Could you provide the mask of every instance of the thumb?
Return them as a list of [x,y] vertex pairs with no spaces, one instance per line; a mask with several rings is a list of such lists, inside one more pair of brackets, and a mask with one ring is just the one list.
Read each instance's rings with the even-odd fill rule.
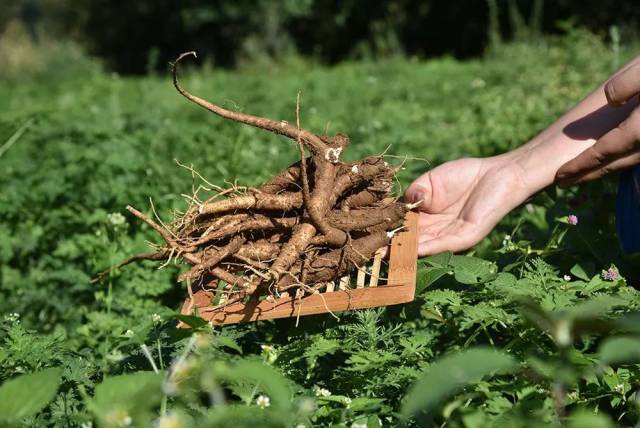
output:
[[433,192],[431,181],[430,172],[427,172],[418,178],[409,186],[405,192],[405,200],[410,203],[414,203],[422,201],[420,208],[422,211],[426,211],[430,208]]

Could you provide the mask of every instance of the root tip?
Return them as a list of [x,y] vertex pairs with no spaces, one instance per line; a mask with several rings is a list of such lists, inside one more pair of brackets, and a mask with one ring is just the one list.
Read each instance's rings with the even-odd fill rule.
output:
[[424,199],[422,199],[413,203],[406,204],[406,207],[410,210],[412,210],[420,206],[424,201]]
[[390,231],[386,232],[388,238],[390,239],[394,237],[396,233],[405,229],[406,228],[404,225]]
[[190,56],[194,56],[192,57],[197,58],[197,55],[195,51],[189,51],[180,54],[175,61],[175,63],[179,62],[180,61],[185,57]]

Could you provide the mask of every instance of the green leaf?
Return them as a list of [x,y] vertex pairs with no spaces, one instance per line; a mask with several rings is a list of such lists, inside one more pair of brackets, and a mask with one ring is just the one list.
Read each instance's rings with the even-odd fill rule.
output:
[[500,288],[513,288],[516,284],[517,280],[516,276],[510,273],[506,272],[500,272],[492,282],[491,280],[491,285]]
[[431,412],[443,401],[465,385],[479,381],[483,377],[498,371],[513,369],[518,363],[510,356],[488,348],[478,347],[443,357],[430,366],[423,375],[410,390],[405,399],[402,412],[406,417],[422,411]]
[[242,360],[232,366],[220,365],[214,368],[217,377],[231,382],[244,383],[242,382],[251,383],[256,386],[256,389],[264,392],[270,397],[271,405],[282,410],[286,410],[291,405],[292,391],[286,379],[277,370],[261,361],[249,360]]
[[554,332],[556,325],[556,320],[553,315],[553,314],[546,311],[536,302],[529,298],[519,298],[520,310],[524,317],[543,331]]
[[467,284],[471,285],[489,281],[495,278],[497,274],[497,268],[494,263],[475,257],[455,255],[451,257],[450,263],[454,270],[455,279],[462,284]]
[[441,267],[431,267],[423,270],[419,272],[419,278],[418,283],[416,289],[416,293],[420,293],[434,283],[443,276],[449,273],[450,269]]
[[130,421],[131,426],[150,426],[153,416],[151,410],[159,404],[163,396],[162,389],[163,375],[152,372],[136,372],[131,374],[109,377],[100,384],[96,386],[94,398],[87,403],[89,408],[105,426],[113,425],[122,422]]
[[590,319],[599,318],[609,313],[614,307],[624,305],[626,300],[618,297],[602,295],[581,303],[569,309],[568,312],[569,316],[574,320]]
[[232,339],[227,336],[221,335],[218,335],[214,336],[214,342],[220,345],[234,350],[241,354],[243,353],[243,351],[236,341]]
[[248,406],[244,405],[228,405],[224,406],[217,406],[207,411],[202,419],[200,424],[194,425],[209,428],[281,428],[295,425],[293,425],[294,414],[286,413],[270,407],[263,409],[255,405]]
[[573,330],[575,335],[598,333],[605,333],[611,330],[614,326],[614,322],[605,317],[616,307],[625,305],[625,300],[619,297],[603,295],[581,303],[571,308],[567,312],[573,325]]
[[307,366],[310,370],[314,368],[316,363],[317,359],[325,355],[333,354],[342,347],[339,341],[333,339],[329,339],[322,337],[316,337],[312,342],[304,351],[304,356],[307,362]]
[[445,267],[449,266],[449,264],[453,255],[451,252],[445,252],[434,255],[425,258],[424,261],[432,266],[437,267]]
[[636,333],[640,333],[640,312],[635,312],[633,313],[628,313],[624,315],[615,321],[616,327],[622,331],[627,332]]
[[602,413],[596,413],[585,410],[579,410],[570,415],[567,419],[567,428],[612,428],[615,426],[608,417]]
[[587,272],[593,272],[594,270],[592,264],[577,263],[571,268],[570,273],[575,277],[582,280],[589,282],[592,276]]
[[600,358],[604,364],[613,364],[626,362],[631,363],[640,362],[640,338],[636,337],[613,337],[604,340],[600,346],[598,351]]
[[177,314],[173,316],[178,320],[188,325],[194,329],[197,329],[206,325],[207,325],[207,321],[198,316]]
[[349,405],[349,409],[354,412],[371,412],[376,410],[380,408],[384,401],[382,399],[362,397],[358,397],[353,399]]
[[2,426],[14,424],[27,417],[34,416],[53,400],[61,381],[61,370],[58,368],[51,368],[35,373],[22,375],[7,381],[0,386],[0,422],[4,422]]

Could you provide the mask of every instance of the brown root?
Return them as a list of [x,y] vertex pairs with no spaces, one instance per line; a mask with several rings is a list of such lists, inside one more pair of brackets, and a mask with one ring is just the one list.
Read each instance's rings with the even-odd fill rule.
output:
[[240,196],[212,203],[202,205],[199,209],[199,215],[210,215],[230,211],[234,211],[251,209],[260,210],[269,210],[288,211],[302,207],[302,195],[299,191],[295,193],[289,192],[274,195],[262,193],[258,193],[253,195]]
[[270,131],[277,134],[287,136],[295,141],[299,135],[306,145],[308,145],[313,152],[324,156],[330,148],[318,137],[305,129],[300,130],[284,121],[276,121],[269,119],[234,111],[228,110],[194,95],[183,89],[179,82],[177,75],[178,64],[185,56],[196,56],[195,52],[187,52],[180,55],[172,65],[174,86],[184,97],[202,107],[224,118]]
[[[167,263],[179,259],[191,266],[177,278],[197,287],[211,288],[223,282],[220,308],[247,299],[256,299],[263,294],[294,293],[298,295],[315,292],[326,283],[337,279],[364,265],[382,247],[388,245],[393,234],[401,227],[405,214],[414,207],[390,198],[397,168],[386,163],[382,156],[372,156],[356,162],[341,162],[341,154],[349,144],[349,138],[343,134],[332,136],[316,135],[300,127],[299,96],[296,105],[296,125],[229,110],[191,94],[180,85],[177,75],[178,63],[186,56],[196,54],[189,52],[179,56],[173,66],[174,85],[183,97],[224,118],[256,127],[290,138],[297,143],[300,156],[299,161],[291,165],[257,188],[240,187],[233,183],[226,189],[205,181],[192,195],[184,195],[188,203],[184,214],[176,214],[168,227],[156,216],[157,222],[131,206],[126,209],[158,233],[164,242],[154,245],[156,252],[134,255],[115,267],[121,267],[138,260],[152,260]],[[193,176],[202,177],[190,168]]]

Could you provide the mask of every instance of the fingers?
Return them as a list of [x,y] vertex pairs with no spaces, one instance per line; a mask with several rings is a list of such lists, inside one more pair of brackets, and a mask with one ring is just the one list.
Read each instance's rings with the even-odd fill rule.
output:
[[419,234],[418,255],[421,257],[447,251],[458,252],[466,250],[470,248],[482,240],[491,230],[476,224],[468,223],[459,220],[437,215],[422,214],[419,220],[418,230]]
[[612,169],[611,164],[623,158],[627,158],[634,153],[640,151],[640,109],[636,108],[632,113],[629,118],[600,138],[595,144],[572,160],[564,164],[558,171],[556,175],[556,181],[561,186],[570,186],[586,180],[582,179],[588,176],[590,180],[604,175],[619,169]]
[[423,211],[428,211],[433,195],[433,188],[431,182],[431,176],[430,171],[417,178],[405,191],[405,199],[409,202],[415,202],[422,201],[422,204],[420,208]]
[[446,251],[457,252],[463,251],[468,249],[480,241],[470,237],[463,237],[455,235],[444,235],[437,238],[418,243],[418,253],[419,257],[422,257],[439,253]]
[[620,172],[640,164],[640,152],[634,152],[634,153],[614,161],[600,168],[586,174],[571,182],[571,185],[576,185],[599,179],[611,173]]
[[618,105],[622,104],[634,96],[640,94],[640,61],[633,61],[635,62],[615,76],[605,84],[604,91],[610,105]]

